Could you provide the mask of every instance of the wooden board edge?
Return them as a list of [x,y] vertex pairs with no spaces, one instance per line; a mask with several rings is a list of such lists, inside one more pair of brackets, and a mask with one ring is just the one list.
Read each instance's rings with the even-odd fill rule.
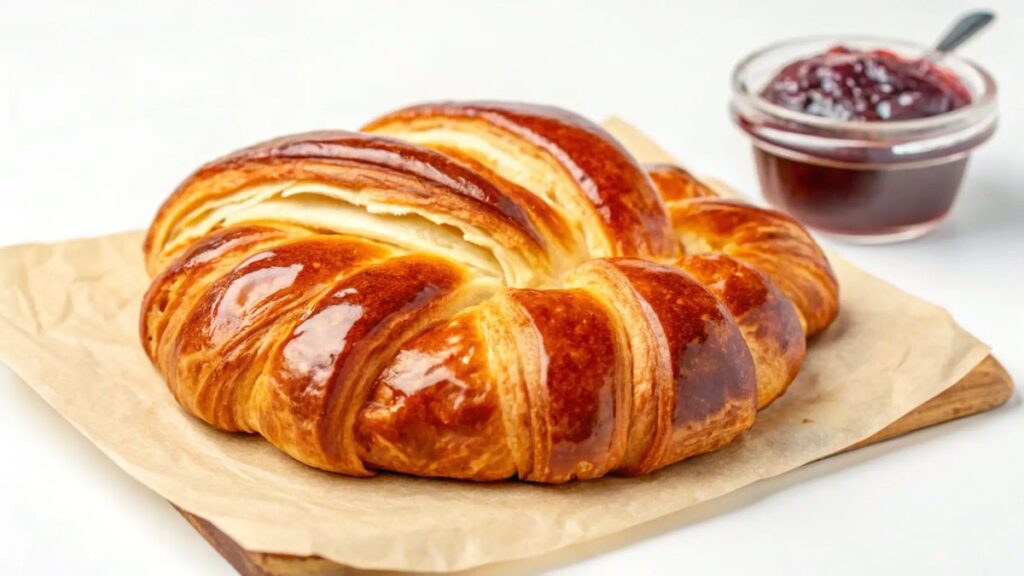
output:
[[172,505],[205,540],[241,574],[246,576],[339,576],[356,573],[355,569],[349,568],[319,557],[302,557],[289,555],[247,551],[210,522],[187,511],[172,503]]
[[957,383],[872,436],[841,451],[843,453],[946,422],[994,409],[1006,403],[1013,396],[1014,386],[1011,378],[1005,368],[990,354]]
[[[172,503],[174,507],[205,540],[240,574],[247,576],[277,576],[273,573],[266,571],[256,560],[257,554],[246,550],[208,521],[186,511]],[[298,557],[291,557],[297,560],[302,559]]]
[[[990,354],[954,385],[874,435],[839,452],[843,453],[946,422],[991,410],[1005,404],[1013,395],[1014,385],[1009,372]],[[173,506],[242,576],[342,576],[364,573],[360,570],[343,566],[318,557],[301,557],[288,555],[247,551],[209,522],[178,507]]]

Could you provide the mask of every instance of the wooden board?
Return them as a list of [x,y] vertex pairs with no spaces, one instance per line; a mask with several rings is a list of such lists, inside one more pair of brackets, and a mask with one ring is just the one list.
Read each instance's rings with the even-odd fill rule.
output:
[[[989,356],[958,382],[942,393],[869,438],[842,451],[849,451],[938,424],[993,409],[1005,403],[1012,395],[1014,387],[1010,376],[994,357]],[[317,557],[300,557],[247,551],[207,521],[176,507],[190,524],[243,576],[333,576],[359,574],[361,570],[345,567]]]

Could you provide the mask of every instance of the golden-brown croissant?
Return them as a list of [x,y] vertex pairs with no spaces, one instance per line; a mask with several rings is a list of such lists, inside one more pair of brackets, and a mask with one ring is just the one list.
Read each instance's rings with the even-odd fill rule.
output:
[[409,107],[373,121],[360,133],[330,131],[284,137],[244,149],[201,167],[163,204],[145,240],[146,267],[154,279],[143,303],[140,327],[143,345],[182,407],[219,429],[259,433],[289,455],[311,466],[360,477],[379,470],[484,481],[514,477],[549,484],[613,474],[640,475],[728,443],[752,425],[757,411],[778,397],[795,377],[805,353],[806,336],[822,331],[838,313],[837,285],[825,256],[801,225],[778,213],[723,199],[680,168],[664,165],[641,166],[607,132],[580,117],[555,108],[494,103],[439,103]]

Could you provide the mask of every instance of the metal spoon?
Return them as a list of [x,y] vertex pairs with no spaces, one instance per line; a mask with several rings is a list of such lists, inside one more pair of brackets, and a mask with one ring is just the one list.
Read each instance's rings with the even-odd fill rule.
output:
[[976,11],[967,14],[960,18],[942,38],[935,47],[935,51],[941,53],[951,52],[989,24],[995,19],[995,13],[988,11]]

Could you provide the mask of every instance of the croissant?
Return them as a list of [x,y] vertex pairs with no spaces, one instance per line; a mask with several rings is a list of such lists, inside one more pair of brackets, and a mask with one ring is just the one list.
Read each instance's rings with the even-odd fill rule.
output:
[[786,215],[718,197],[712,189],[673,165],[641,165],[603,129],[573,113],[550,107],[500,103],[438,103],[413,106],[376,119],[359,132],[325,131],[282,137],[229,154],[198,169],[163,203],[145,239],[146,267],[153,279],[142,305],[140,330],[143,346],[183,408],[220,430],[256,433],[309,466],[358,477],[381,471],[482,481],[512,478],[544,483],[646,473],[730,443],[753,424],[757,411],[781,395],[800,369],[808,337],[825,329],[838,313],[838,287],[826,257],[805,230]]

